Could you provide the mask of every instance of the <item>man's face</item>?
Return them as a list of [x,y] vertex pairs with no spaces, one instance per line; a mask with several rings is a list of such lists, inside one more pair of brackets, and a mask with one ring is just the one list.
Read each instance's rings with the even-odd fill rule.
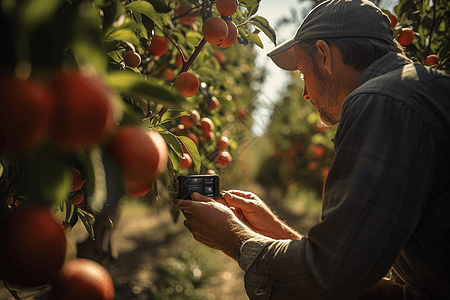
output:
[[295,47],[296,65],[299,71],[303,74],[304,84],[305,84],[303,96],[304,100],[309,100],[314,107],[318,112],[322,123],[327,126],[333,126],[339,122],[341,106],[338,100],[340,92],[339,86],[335,80],[327,74],[323,74],[319,71],[314,63],[296,46]]

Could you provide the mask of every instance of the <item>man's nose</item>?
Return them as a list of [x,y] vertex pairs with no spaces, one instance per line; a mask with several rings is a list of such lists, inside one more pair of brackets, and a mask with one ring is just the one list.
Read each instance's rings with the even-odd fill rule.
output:
[[306,85],[304,83],[303,95],[301,96],[305,99],[303,100],[309,101],[310,99],[310,98],[307,91]]

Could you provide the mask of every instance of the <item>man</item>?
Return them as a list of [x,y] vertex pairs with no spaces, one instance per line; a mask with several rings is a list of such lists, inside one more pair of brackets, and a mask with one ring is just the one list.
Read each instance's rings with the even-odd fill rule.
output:
[[[450,77],[435,70],[413,64],[405,58],[393,40],[388,18],[373,4],[366,0],[333,0],[322,3],[309,13],[292,39],[267,54],[280,67],[286,70],[299,70],[303,73],[305,87],[303,97],[317,109],[324,124],[331,125],[339,123],[335,138],[335,157],[324,187],[322,220],[309,231],[307,238],[300,235],[278,219],[256,195],[239,191],[228,191],[222,199],[213,200],[195,193],[193,197],[196,201],[180,201],[176,208],[184,212],[186,226],[192,233],[195,239],[236,259],[245,272],[245,286],[249,299],[450,299],[450,155]],[[392,267],[392,280],[382,279]]]

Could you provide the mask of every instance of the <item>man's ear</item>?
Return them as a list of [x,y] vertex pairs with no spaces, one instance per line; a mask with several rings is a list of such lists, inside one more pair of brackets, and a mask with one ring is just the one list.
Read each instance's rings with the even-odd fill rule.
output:
[[330,75],[332,71],[332,62],[333,64],[331,52],[329,45],[326,42],[322,40],[318,40],[316,43],[317,50],[315,59],[316,65],[318,68],[322,68],[326,70]]

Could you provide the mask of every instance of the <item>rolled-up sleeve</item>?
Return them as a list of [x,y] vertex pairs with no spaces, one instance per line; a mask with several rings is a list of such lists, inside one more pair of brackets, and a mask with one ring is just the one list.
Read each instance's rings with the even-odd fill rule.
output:
[[245,271],[245,285],[249,299],[301,299],[308,300],[357,299],[387,273],[401,249],[418,224],[430,193],[435,158],[434,139],[426,119],[411,107],[402,102],[383,95],[358,94],[346,100],[342,110],[341,121],[335,138],[336,154],[324,188],[322,221],[312,227],[307,237],[300,240],[289,240],[253,239],[242,245],[240,263]]

